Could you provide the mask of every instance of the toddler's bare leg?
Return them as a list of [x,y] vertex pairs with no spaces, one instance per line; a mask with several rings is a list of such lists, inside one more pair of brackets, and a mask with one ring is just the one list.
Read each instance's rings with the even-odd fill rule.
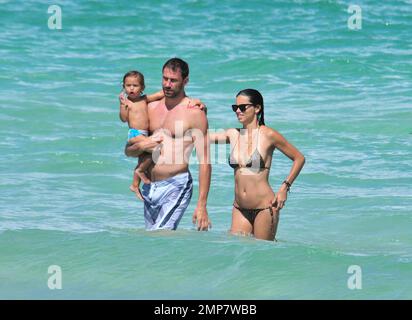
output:
[[[140,184],[141,180],[135,169],[133,173],[133,181],[131,187],[130,185],[130,190],[135,193],[138,198],[143,201],[144,200],[140,190]],[[137,166],[136,167],[137,169]]]
[[135,171],[136,175],[146,184],[152,183],[151,182],[151,180],[147,177],[146,173],[147,169],[151,166],[153,162],[152,163],[151,155],[149,154],[145,154],[139,158],[139,163]]
[[133,180],[131,186],[130,184],[130,189],[132,192],[136,192],[140,185],[141,180],[139,176],[136,172],[137,165],[135,169],[133,172]]

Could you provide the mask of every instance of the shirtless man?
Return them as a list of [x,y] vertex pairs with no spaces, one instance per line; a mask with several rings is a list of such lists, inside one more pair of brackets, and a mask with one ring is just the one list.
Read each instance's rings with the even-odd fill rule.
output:
[[141,194],[144,201],[144,217],[147,230],[166,229],[176,229],[190,201],[192,194],[192,179],[188,166],[188,161],[193,147],[195,147],[199,163],[199,197],[192,221],[197,224],[197,230],[207,230],[211,226],[206,207],[207,198],[210,186],[211,168],[209,157],[210,146],[207,132],[208,122],[204,111],[190,106],[190,99],[186,96],[184,88],[188,82],[189,69],[186,62],[178,58],[172,58],[165,63],[162,70],[163,74],[162,85],[165,97],[148,105],[149,125],[149,133],[154,134],[150,137],[140,136],[130,139],[125,150],[126,156],[137,157],[144,152],[153,153],[154,164],[147,170],[152,183],[143,185]]

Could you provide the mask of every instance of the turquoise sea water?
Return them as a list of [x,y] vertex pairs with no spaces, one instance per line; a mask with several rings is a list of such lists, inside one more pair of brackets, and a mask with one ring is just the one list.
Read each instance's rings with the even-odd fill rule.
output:
[[[80,1],[0,1],[0,299],[66,299],[70,298],[157,299],[412,299],[412,1],[355,1],[362,8],[362,30],[348,29],[348,1],[194,1],[161,1],[116,2]],[[265,98],[265,118],[268,125],[278,130],[305,154],[307,162],[295,184],[281,216],[276,243],[228,235],[233,194],[233,171],[228,165],[219,163],[214,164],[208,210],[214,226],[209,233],[197,233],[190,222],[197,197],[197,183],[191,204],[176,232],[148,232],[144,230],[143,207],[128,190],[135,161],[122,154],[128,128],[119,121],[117,96],[122,75],[132,68],[145,73],[147,92],[160,90],[162,64],[176,55],[189,62],[191,72],[187,93],[207,103],[210,129],[238,126],[230,107],[238,90],[250,87],[260,90]],[[271,172],[271,186],[276,190],[289,171],[291,162],[276,151]],[[53,3],[62,8],[62,30],[49,30],[47,9]],[[49,265],[59,265],[62,271],[62,290],[50,290],[47,285]],[[362,289],[348,289],[348,267],[358,265],[362,271]],[[197,167],[193,164],[190,171],[197,178]]]

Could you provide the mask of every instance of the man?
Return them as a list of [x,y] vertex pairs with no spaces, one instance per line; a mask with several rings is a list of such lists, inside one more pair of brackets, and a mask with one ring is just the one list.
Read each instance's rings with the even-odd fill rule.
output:
[[163,229],[176,229],[191,199],[193,186],[188,162],[193,147],[195,147],[199,163],[199,196],[196,208],[193,215],[193,223],[197,223],[197,230],[207,230],[211,226],[206,207],[207,198],[210,186],[211,168],[209,157],[210,146],[207,132],[208,124],[205,112],[198,108],[190,108],[190,100],[186,95],[184,89],[189,80],[189,68],[186,62],[178,58],[172,58],[165,63],[162,70],[163,74],[162,85],[165,97],[159,101],[152,102],[148,105],[149,125],[149,132],[154,134],[150,137],[139,136],[130,140],[125,149],[126,155],[136,157],[144,152],[153,153],[154,165],[149,168],[148,172],[151,178],[151,183],[143,186],[141,195],[144,201],[144,213],[146,229],[150,230]]

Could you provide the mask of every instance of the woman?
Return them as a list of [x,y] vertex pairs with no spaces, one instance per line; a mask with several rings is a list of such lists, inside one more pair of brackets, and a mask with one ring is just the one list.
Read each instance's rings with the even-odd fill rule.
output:
[[[235,183],[235,197],[232,212],[231,234],[252,234],[258,239],[275,240],[280,210],[284,207],[287,197],[287,193],[305,163],[305,157],[277,131],[266,126],[264,122],[264,109],[263,96],[255,89],[246,89],[239,92],[236,97],[236,104],[232,108],[243,127],[242,129],[234,128],[228,129],[222,133],[210,134],[211,142],[220,143],[231,143],[231,152],[229,156],[229,165],[234,169]],[[275,195],[268,181],[272,155],[276,148],[292,160],[293,164],[289,174],[283,182]]]

